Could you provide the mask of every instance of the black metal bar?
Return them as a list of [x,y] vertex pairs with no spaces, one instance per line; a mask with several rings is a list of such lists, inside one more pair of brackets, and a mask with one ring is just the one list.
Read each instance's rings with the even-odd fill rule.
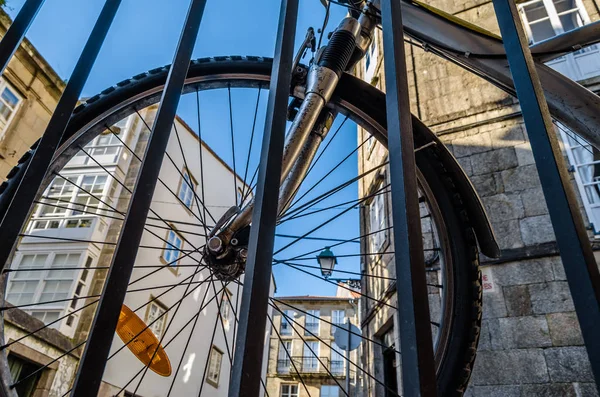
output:
[[100,14],[57,106],[26,170],[14,176],[14,180],[0,196],[0,219],[2,219],[0,229],[0,240],[4,243],[0,244],[0,268],[4,268],[21,229],[27,218],[30,209],[49,166],[55,151],[59,144],[75,107],[109,29],[122,0],[107,0]]
[[248,255],[240,313],[239,324],[236,337],[234,361],[228,394],[231,397],[253,397],[259,395],[264,343],[264,332],[267,321],[269,292],[271,281],[271,266],[274,247],[274,238],[277,215],[283,149],[286,126],[286,112],[288,104],[291,81],[291,75],[298,8],[298,0],[283,0],[281,6],[276,45],[261,153],[258,181],[252,218]]
[[0,42],[0,74],[4,73],[6,67],[22,41],[23,38],[44,2],[44,0],[27,0],[23,5],[17,16],[12,23],[4,36]]
[[114,254],[112,264],[105,283],[102,295],[73,387],[72,397],[80,397],[96,395],[98,391],[118,320],[120,309],[126,293],[126,287],[130,278],[154,192],[159,176],[162,163],[184,84],[205,6],[207,0],[192,0],[186,18],[161,100],[151,135],[148,144],[144,161],[138,175],[136,187],[129,204],[129,211],[122,227],[118,246]]
[[597,333],[600,328],[600,276],[579,208],[556,135],[548,108],[515,3],[507,0],[494,0],[493,2],[504,43],[513,79],[547,205],[576,311],[581,327],[583,337],[596,383],[600,385],[600,340]]
[[396,274],[397,281],[398,319],[399,324],[403,395],[407,397],[422,396],[436,396],[437,391],[425,269],[422,241],[413,135],[405,54],[401,2],[392,0],[382,0],[382,18],[386,88],[386,100],[393,228]]

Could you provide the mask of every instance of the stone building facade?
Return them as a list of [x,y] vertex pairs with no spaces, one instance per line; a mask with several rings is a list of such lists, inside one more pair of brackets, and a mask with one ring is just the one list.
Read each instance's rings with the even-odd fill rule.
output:
[[[305,397],[310,396],[335,397],[343,396],[346,385],[346,371],[348,363],[345,359],[346,353],[335,344],[333,335],[337,328],[335,324],[345,327],[349,318],[353,325],[358,324],[359,313],[357,296],[343,296],[347,294],[336,294],[339,296],[312,296],[278,297],[274,302],[281,311],[273,310],[272,321],[268,345],[268,362],[266,380],[266,395],[289,397]],[[353,364],[349,364],[350,376],[348,396],[358,396],[362,386],[360,372]],[[349,358],[354,363],[358,363],[356,350],[351,352]],[[338,291],[346,291],[338,287]]]
[[[0,80],[0,183],[4,181],[5,177],[19,159],[43,133],[55,108],[65,86],[63,81],[29,41],[25,38],[9,63]],[[0,9],[0,36],[3,36],[12,22],[4,10]]]
[[[476,76],[427,52],[406,44],[412,112],[434,131],[449,148],[470,178],[485,205],[502,251],[502,258],[494,260],[481,256],[484,283],[482,328],[475,367],[466,396],[598,396],[560,257],[517,100]],[[518,2],[526,29],[534,43],[599,18],[600,3],[596,0],[575,1],[553,0]],[[596,232],[600,229],[597,217],[597,152],[567,129],[557,127],[571,174],[592,243],[597,248]],[[600,62],[597,45],[566,57],[551,61],[550,65],[596,93],[600,90]],[[492,3],[487,0],[443,1],[426,3],[499,34]],[[385,88],[381,34],[379,30],[367,60],[357,67],[355,73],[380,89]],[[365,330],[382,339],[388,332],[391,343],[397,338],[394,315],[388,310],[381,310],[370,317]],[[386,161],[387,151],[373,140],[359,150],[359,174]],[[386,172],[363,179],[359,185],[359,195],[364,197],[389,177]],[[395,295],[383,281],[367,285],[367,295],[384,296],[395,306]],[[393,256],[382,254],[375,269],[383,275],[394,276],[389,264]],[[384,359],[381,352],[365,352],[363,362],[375,366]],[[368,201],[363,214],[363,233],[373,221],[371,207],[374,202]],[[371,396],[383,395],[375,384],[366,391]],[[368,137],[359,129],[359,144]],[[362,250],[368,252],[370,242],[365,240]],[[384,211],[388,219],[391,209],[386,205]],[[370,313],[365,301],[364,313]],[[384,226],[386,221],[375,220]]]

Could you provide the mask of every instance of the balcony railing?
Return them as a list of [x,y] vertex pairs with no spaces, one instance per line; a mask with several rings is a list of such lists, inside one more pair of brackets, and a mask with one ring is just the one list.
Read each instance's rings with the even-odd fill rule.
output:
[[334,375],[344,376],[344,363],[341,361],[332,361],[327,357],[305,356],[293,356],[292,358],[280,359],[277,362],[277,373],[281,375],[289,374],[290,375],[296,375],[297,370],[299,374],[304,375],[311,374],[329,376],[329,372]]

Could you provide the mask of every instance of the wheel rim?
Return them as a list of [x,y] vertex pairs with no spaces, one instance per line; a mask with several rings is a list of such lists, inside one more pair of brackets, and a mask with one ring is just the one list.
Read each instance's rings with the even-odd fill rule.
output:
[[[97,156],[84,152],[81,155],[80,147],[84,147],[93,139],[98,136],[101,130],[105,130],[105,124],[115,124],[116,119],[122,119],[123,115],[130,113],[133,117],[138,116],[154,102],[157,102],[161,91],[162,87],[158,86],[141,94],[124,101],[91,120],[82,127],[79,132],[75,134],[62,146],[57,155],[53,164],[53,171],[58,173],[60,179],[60,174],[67,162],[75,156],[77,151],[80,157],[85,157],[89,160]],[[429,218],[431,222],[435,224],[432,228],[432,237],[440,247],[439,254],[440,269],[436,275],[439,279],[444,279],[438,283],[444,286],[440,291],[440,314],[439,328],[444,332],[436,332],[438,336],[435,343],[436,347],[436,362],[438,369],[444,357],[449,335],[451,332],[449,322],[445,321],[452,312],[452,268],[451,257],[448,246],[447,236],[444,233],[443,220],[439,208],[436,204],[428,185],[421,183],[421,194],[427,198],[426,203],[428,204]],[[190,79],[186,84],[184,95],[190,95],[197,91],[204,92],[210,90],[212,91],[225,90],[230,93],[237,89],[258,88],[258,92],[263,91],[263,99],[267,97],[265,89],[267,88],[269,79],[267,75],[253,74],[248,75],[238,74],[228,74],[221,76],[200,76]],[[349,103],[340,101],[335,104],[335,110],[340,112],[340,116],[338,116],[338,124],[345,122],[345,118],[358,122],[362,127],[367,129],[375,134],[382,134],[382,128],[367,115],[354,107]],[[310,210],[311,206],[306,206],[302,208],[303,201],[298,201],[298,207],[292,209],[293,212],[289,213],[281,219],[285,223],[301,217],[306,217],[306,213]],[[290,265],[290,258],[280,258],[277,266],[286,266],[289,268],[293,268],[297,271],[304,269],[303,272],[315,272],[310,266],[302,265],[303,262],[297,263]],[[306,260],[309,255],[315,255],[315,250],[307,246],[303,255],[298,256],[294,259],[296,262]],[[215,295],[218,303],[218,297],[221,292],[216,289],[209,291],[208,285],[204,292],[210,297],[211,293]],[[154,218],[147,225],[156,226],[166,219],[158,219]],[[128,148],[127,146],[123,149],[123,153],[128,151],[130,156],[135,157],[135,148]],[[83,181],[82,179],[75,182],[73,189],[81,190]],[[2,336],[3,338],[2,344],[6,346],[12,342],[6,339],[3,328]],[[227,346],[227,357],[223,357],[223,361],[231,359],[231,349]],[[246,165],[244,172],[244,185],[249,173],[252,174]],[[88,200],[86,209],[94,208],[93,203],[89,200],[92,196],[88,194]],[[0,360],[0,367],[5,367],[4,373],[6,373],[6,364],[5,360]],[[110,217],[110,212],[117,212],[115,211],[104,211],[101,216]],[[207,222],[207,214],[201,215],[202,210],[197,214]],[[34,227],[32,222],[27,232],[35,234],[32,230]],[[371,296],[363,296],[364,299],[380,300]],[[237,308],[237,303],[233,306],[233,302],[229,301],[232,310]],[[53,178],[49,176],[45,183],[48,184],[52,182]],[[314,199],[314,195],[306,195],[308,201]],[[16,304],[26,310],[28,304]],[[254,150],[258,152],[260,145],[255,143]],[[215,330],[217,327],[219,318],[216,315],[215,322]],[[122,389],[133,390],[132,386],[128,385]],[[351,276],[353,272],[347,271],[343,274]],[[112,130],[109,135],[119,137]],[[61,298],[70,301],[74,300],[71,296],[67,298]],[[139,121],[138,123],[145,124],[151,124],[148,122]],[[178,250],[184,255],[188,253],[183,250]],[[257,101],[257,109],[260,102],[260,95]],[[201,284],[205,279],[201,282],[199,278],[196,283]],[[218,288],[214,283],[212,283],[212,288]],[[106,210],[106,203],[101,203]],[[69,184],[65,179],[63,185]],[[23,274],[29,274],[32,272],[27,272],[23,271]],[[66,206],[71,207],[68,200]],[[39,233],[39,225],[35,227]],[[285,251],[281,249],[275,254]],[[63,321],[67,321],[68,317],[64,317]],[[248,192],[242,191],[242,196]],[[188,234],[192,231],[187,231],[183,234]],[[234,295],[239,298],[239,292]],[[8,294],[11,293],[9,284]],[[81,309],[80,303],[76,308]],[[91,186],[94,188],[96,180]],[[317,203],[328,202],[323,200]],[[185,355],[185,353],[181,357],[182,361]],[[200,387],[206,382],[202,381]],[[111,175],[106,177],[111,180]],[[120,142],[120,144],[126,144],[126,142]],[[323,239],[319,244],[323,245]],[[14,271],[13,274],[21,274]],[[371,339],[368,343],[374,343]],[[123,353],[129,353],[125,349]],[[221,300],[225,299],[222,294]],[[80,296],[79,301],[84,299]],[[224,327],[223,321],[220,326]],[[193,248],[194,252],[198,247]],[[257,118],[255,113],[255,123]],[[165,345],[165,350],[169,347]],[[333,133],[335,126],[330,134]],[[169,236],[167,236],[167,241],[169,240]],[[12,341],[14,344],[15,337]],[[257,142],[261,142],[258,138]],[[242,174],[238,171],[238,175]],[[252,182],[248,185],[252,186]],[[64,228],[72,228],[64,226]],[[185,284],[180,285],[185,287]],[[89,296],[88,299],[93,299]],[[222,305],[222,302],[217,305]],[[223,331],[224,335],[227,332]],[[139,388],[135,387],[136,391]],[[200,123],[202,125],[202,118]],[[54,202],[61,202],[56,200]],[[160,218],[165,216],[158,216]],[[206,367],[208,365],[202,364]],[[63,228],[63,226],[58,227]]]

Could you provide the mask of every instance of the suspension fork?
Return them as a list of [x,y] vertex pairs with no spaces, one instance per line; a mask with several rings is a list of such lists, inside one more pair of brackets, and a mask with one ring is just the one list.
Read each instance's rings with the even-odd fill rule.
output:
[[[305,95],[286,137],[282,162],[281,186],[278,204],[279,215],[285,213],[298,190],[321,143],[327,135],[336,115],[325,107],[331,98],[344,71],[348,70],[362,58],[371,42],[376,23],[370,12],[363,12],[358,19],[347,16],[334,31],[327,46],[319,52],[314,63],[309,67]],[[209,236],[206,249],[212,254],[218,257],[227,256],[231,250],[230,243],[235,246],[238,240],[232,238],[237,232],[250,225],[254,202],[250,201],[243,209],[232,207],[219,221]],[[364,10],[369,10],[369,3]]]

